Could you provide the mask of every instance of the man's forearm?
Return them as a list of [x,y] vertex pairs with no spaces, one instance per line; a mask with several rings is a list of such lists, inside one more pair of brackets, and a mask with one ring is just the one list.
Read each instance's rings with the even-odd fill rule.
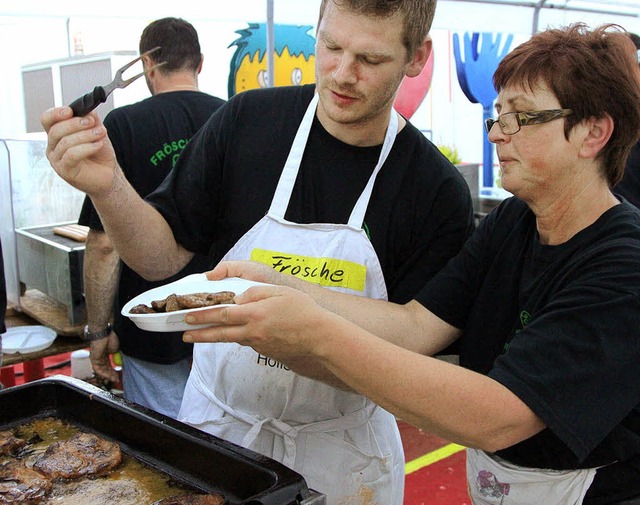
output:
[[125,178],[123,173],[118,169],[116,173],[113,189],[110,194],[92,198],[93,203],[100,216],[106,231],[123,261],[140,275],[149,280],[161,280],[179,272],[194,255],[176,243],[172,231],[165,219],[157,210],[143,200]]
[[113,319],[114,303],[119,277],[119,257],[105,232],[90,230],[85,244],[84,263],[84,289],[87,312],[87,322],[90,331],[100,331]]

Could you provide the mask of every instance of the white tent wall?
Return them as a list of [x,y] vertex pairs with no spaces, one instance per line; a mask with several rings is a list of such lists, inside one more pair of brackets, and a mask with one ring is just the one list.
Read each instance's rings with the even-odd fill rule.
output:
[[[108,11],[100,10],[89,2],[69,1],[61,11],[54,3],[27,0],[11,7],[0,5],[0,43],[3,48],[2,85],[0,89],[0,139],[19,136],[26,132],[22,91],[21,68],[26,65],[73,56],[74,38],[82,43],[84,54],[127,50],[136,52],[140,32],[150,20],[170,15],[182,17],[192,22],[198,31],[205,59],[199,85],[205,91],[226,99],[229,64],[236,47],[228,47],[239,36],[235,31],[246,27],[248,22],[266,22],[267,10],[265,0],[240,0],[216,3],[205,11],[189,0],[183,0],[177,9],[175,2],[159,1],[154,4],[152,19],[142,4],[117,0],[110,2]],[[487,3],[439,0],[432,32],[435,55],[434,77],[430,91],[411,121],[435,142],[456,146],[464,161],[482,163],[482,106],[469,102],[458,84],[452,50],[452,33],[477,32],[500,32],[514,34],[513,47],[529,38],[532,30],[534,9],[529,7],[499,5]],[[640,32],[640,19],[636,17],[618,16],[560,9],[541,9],[538,28],[564,25],[581,20],[592,26],[610,22],[618,23],[631,31]],[[274,0],[274,23],[310,25],[315,29],[320,0]],[[122,103],[136,101],[147,94],[145,83],[141,80],[124,90],[116,90]]]

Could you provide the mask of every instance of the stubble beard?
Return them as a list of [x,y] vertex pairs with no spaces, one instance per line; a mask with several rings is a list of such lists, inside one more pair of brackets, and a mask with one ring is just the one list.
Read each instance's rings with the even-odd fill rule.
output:
[[[383,110],[387,110],[388,105],[393,104],[397,90],[397,88],[392,89],[391,85],[381,93],[374,96],[367,95],[342,88],[338,85],[324,86],[319,83],[318,91],[320,94],[320,105],[323,109],[325,115],[333,122],[346,126],[350,125],[365,124],[373,120],[381,114]],[[339,94],[343,89],[350,96],[357,96],[356,102],[346,107],[342,107],[333,100],[332,94],[332,90],[336,90]]]

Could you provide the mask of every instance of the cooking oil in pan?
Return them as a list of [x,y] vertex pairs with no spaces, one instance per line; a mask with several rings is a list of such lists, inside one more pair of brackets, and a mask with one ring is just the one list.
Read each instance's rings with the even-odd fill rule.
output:
[[[90,503],[94,505],[131,505],[150,504],[160,499],[181,494],[198,492],[179,483],[166,474],[150,467],[123,451],[122,463],[114,470],[106,474],[98,476],[89,476],[72,479],[55,481],[52,490],[42,504],[75,505],[79,503]],[[32,420],[11,430],[16,437],[27,441],[27,445],[15,456],[0,456],[0,464],[12,458],[22,459],[27,467],[31,467],[53,442],[68,440],[82,429],[65,421],[51,417],[46,417]]]

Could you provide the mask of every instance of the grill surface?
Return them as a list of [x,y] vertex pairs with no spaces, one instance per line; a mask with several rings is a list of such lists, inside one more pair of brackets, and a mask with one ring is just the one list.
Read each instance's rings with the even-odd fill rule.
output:
[[309,490],[303,477],[276,461],[213,436],[140,406],[135,405],[76,379],[64,376],[55,376],[0,391],[0,431],[39,417],[55,417],[119,443],[124,452],[167,474],[177,481],[206,493],[218,492],[224,495],[230,505],[325,505],[325,496]]

